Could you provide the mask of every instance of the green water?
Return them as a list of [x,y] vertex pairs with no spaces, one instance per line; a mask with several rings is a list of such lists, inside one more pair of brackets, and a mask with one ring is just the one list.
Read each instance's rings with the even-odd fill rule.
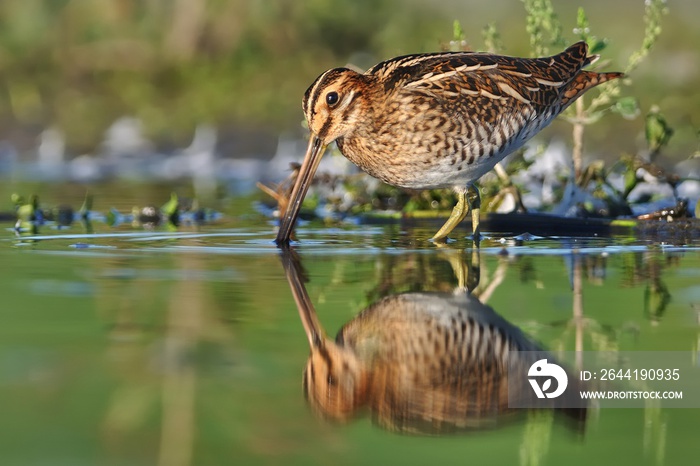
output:
[[[80,224],[63,231],[41,226],[38,237],[17,239],[6,222],[0,242],[0,463],[16,465],[152,465],[287,464],[605,464],[698,465],[698,409],[591,409],[583,432],[576,433],[542,415],[497,423],[488,429],[441,437],[400,435],[378,428],[365,412],[343,425],[320,420],[307,405],[302,390],[302,372],[310,349],[273,238],[273,228],[245,203],[224,206],[224,219],[202,227],[183,226],[176,230],[96,226],[93,234],[84,234]],[[517,243],[495,239],[485,241],[478,259],[479,283],[475,293],[498,313],[549,348],[572,351],[578,343],[587,349],[699,352],[700,250],[697,245],[658,245],[627,240],[549,238]],[[330,336],[364,309],[384,296],[411,291],[451,291],[460,284],[454,263],[468,264],[472,282],[477,268],[468,239],[438,249],[423,239],[431,234],[430,228],[405,231],[398,226],[333,228],[321,226],[300,228],[298,251],[310,300]],[[579,333],[572,323],[576,305],[587,320]]]

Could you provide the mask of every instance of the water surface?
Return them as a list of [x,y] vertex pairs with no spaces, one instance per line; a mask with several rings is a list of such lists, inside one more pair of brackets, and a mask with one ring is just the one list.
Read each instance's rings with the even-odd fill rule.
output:
[[[274,228],[247,204],[235,205],[217,223],[173,229],[98,225],[87,235],[79,223],[61,231],[44,225],[35,236],[15,237],[11,223],[4,223],[0,249],[0,451],[5,464],[213,465],[218,464],[592,464],[697,465],[697,428],[700,412],[693,409],[666,409],[653,405],[643,409],[590,409],[583,431],[565,428],[548,414],[534,413],[491,421],[485,426],[443,436],[399,434],[376,422],[366,409],[342,424],[326,420],[312,409],[303,396],[302,377],[310,346],[277,248],[273,245]],[[697,244],[667,244],[623,238],[492,238],[484,241],[478,258],[465,237],[441,249],[426,241],[432,228],[403,229],[396,225],[335,228],[310,224],[301,228],[296,248],[304,288],[322,326],[331,337],[360,312],[388,296],[406,293],[452,293],[465,287],[507,321],[549,350],[678,351],[697,356],[700,337],[700,252]]]

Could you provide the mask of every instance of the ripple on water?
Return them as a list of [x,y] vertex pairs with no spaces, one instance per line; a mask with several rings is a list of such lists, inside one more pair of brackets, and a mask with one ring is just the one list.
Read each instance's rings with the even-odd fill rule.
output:
[[[209,254],[237,255],[276,254],[279,250],[274,242],[274,230],[267,228],[209,228],[193,231],[112,231],[89,233],[72,233],[60,230],[50,234],[40,234],[6,238],[17,246],[37,245],[42,252],[71,250],[75,254],[82,254],[115,251],[149,253],[176,252],[195,252]],[[291,246],[306,254],[326,254],[330,255],[387,253],[426,250],[434,250],[436,246],[428,240],[430,232],[419,229],[402,230],[396,226],[372,226],[362,225],[344,228],[301,228],[298,233],[300,240],[292,242]],[[644,251],[652,247],[668,252],[697,250],[700,245],[677,245],[649,240],[624,237],[592,237],[538,236],[526,232],[516,235],[484,234],[481,244],[481,253],[488,254],[534,255],[565,255],[575,251],[586,254],[612,254]],[[471,249],[474,242],[465,235],[449,242],[446,246],[450,249]]]

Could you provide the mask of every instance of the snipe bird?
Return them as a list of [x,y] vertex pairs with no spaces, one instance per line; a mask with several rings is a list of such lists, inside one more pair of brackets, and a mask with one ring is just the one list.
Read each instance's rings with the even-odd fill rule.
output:
[[[344,422],[367,410],[371,412],[374,422],[384,429],[408,434],[439,434],[459,431],[489,428],[518,414],[512,406],[530,402],[535,396],[525,376],[509,381],[509,370],[523,375],[534,362],[547,357],[547,353],[520,330],[464,289],[448,292],[416,292],[391,295],[376,301],[343,326],[334,340],[326,336],[304,286],[300,264],[291,249],[285,248],[282,258],[289,283],[296,302],[311,350],[303,375],[304,395],[314,411],[325,419]],[[586,405],[574,402],[567,394],[546,406],[570,421],[579,429],[585,426]]]
[[582,70],[597,59],[599,55],[588,55],[586,42],[578,42],[557,55],[541,58],[521,58],[484,53],[450,52],[408,55],[381,62],[362,74],[346,68],[331,69],[320,75],[307,90],[303,98],[303,109],[311,134],[307,151],[276,238],[277,245],[288,244],[300,208],[327,145],[335,141],[341,153],[367,173],[391,185],[415,190],[453,188],[458,196],[458,201],[448,220],[432,238],[437,242],[445,241],[449,233],[464,219],[471,208],[475,239],[479,236],[480,196],[472,184],[490,170],[501,160],[536,134],[587,90],[602,83],[620,77],[621,73],[599,73]]

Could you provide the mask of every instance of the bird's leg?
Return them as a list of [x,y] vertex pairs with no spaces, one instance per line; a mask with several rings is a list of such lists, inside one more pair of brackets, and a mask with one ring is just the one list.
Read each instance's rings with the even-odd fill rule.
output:
[[467,289],[470,293],[480,284],[481,269],[480,258],[480,252],[479,248],[473,248],[471,262],[469,268],[468,279],[466,283]]
[[445,223],[433,237],[432,240],[437,243],[442,243],[446,242],[448,234],[466,217],[469,208],[467,200],[467,191],[463,192],[458,192],[458,201],[448,219]]
[[473,235],[474,242],[478,245],[480,238],[480,219],[481,201],[479,191],[474,185],[470,185],[465,196],[471,210],[472,219]]
[[479,285],[480,279],[480,253],[478,248],[472,248],[471,262],[467,260],[465,252],[461,250],[450,249],[446,251],[445,258],[449,263],[457,280],[457,286],[454,293],[466,292],[471,292]]

